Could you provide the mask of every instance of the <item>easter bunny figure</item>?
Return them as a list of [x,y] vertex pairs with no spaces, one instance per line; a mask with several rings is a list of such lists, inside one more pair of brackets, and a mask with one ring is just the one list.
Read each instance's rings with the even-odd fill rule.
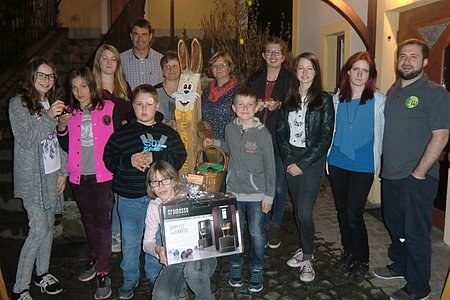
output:
[[171,96],[175,98],[175,117],[177,130],[185,146],[187,153],[187,158],[185,163],[180,171],[180,174],[186,174],[194,171],[196,157],[198,152],[201,148],[201,143],[200,138],[197,133],[197,125],[201,119],[201,79],[202,57],[202,51],[201,46],[198,40],[194,38],[191,44],[191,53],[190,60],[186,45],[183,40],[179,40],[178,45],[178,55],[182,70],[177,91]]

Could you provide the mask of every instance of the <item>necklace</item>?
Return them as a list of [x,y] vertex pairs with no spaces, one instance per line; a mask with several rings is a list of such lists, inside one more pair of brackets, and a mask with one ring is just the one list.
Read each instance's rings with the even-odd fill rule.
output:
[[359,106],[359,102],[353,114],[353,116],[350,120],[349,115],[349,102],[346,102],[347,119],[347,126],[351,129],[356,117],[356,115],[358,111],[360,104]]

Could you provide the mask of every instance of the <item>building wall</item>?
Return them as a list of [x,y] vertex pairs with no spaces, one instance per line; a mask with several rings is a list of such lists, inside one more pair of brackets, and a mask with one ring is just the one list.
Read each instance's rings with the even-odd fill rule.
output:
[[69,38],[99,38],[102,32],[102,22],[104,19],[104,15],[102,9],[102,2],[107,0],[79,0],[75,1],[71,0],[62,0],[59,7],[60,12],[59,21],[62,27],[69,27]]
[[[201,19],[203,15],[209,17],[210,12],[213,11],[216,6],[214,0],[174,0],[174,30],[176,36],[180,36],[185,27],[188,38],[197,37],[202,37],[203,33],[200,28]],[[155,30],[155,36],[170,36],[170,1],[166,0],[148,0],[147,3],[146,17],[150,22]]]

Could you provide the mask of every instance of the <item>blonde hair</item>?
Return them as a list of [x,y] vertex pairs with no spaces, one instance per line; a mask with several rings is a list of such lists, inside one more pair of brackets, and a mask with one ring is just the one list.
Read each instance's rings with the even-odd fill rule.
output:
[[147,192],[151,199],[155,199],[156,195],[153,188],[150,185],[150,181],[154,180],[157,173],[164,178],[171,178],[173,183],[174,189],[174,200],[179,195],[182,189],[180,179],[178,173],[172,165],[166,161],[162,160],[151,163],[149,168],[146,179],[146,186]]
[[129,101],[128,94],[128,87],[123,70],[121,63],[120,56],[118,50],[113,46],[109,44],[103,44],[97,49],[93,65],[93,75],[95,79],[96,83],[97,94],[103,95],[104,91],[101,78],[100,59],[104,51],[107,50],[111,51],[116,59],[117,63],[117,67],[114,73],[114,87],[113,94],[125,100]]

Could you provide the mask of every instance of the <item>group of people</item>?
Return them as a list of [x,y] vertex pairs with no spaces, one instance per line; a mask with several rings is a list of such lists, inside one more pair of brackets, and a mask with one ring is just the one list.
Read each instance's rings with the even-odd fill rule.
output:
[[[376,88],[377,69],[369,52],[361,51],[348,58],[341,71],[338,91],[333,97],[323,90],[319,59],[314,53],[305,52],[295,58],[292,69],[285,66],[287,44],[274,36],[268,39],[261,54],[266,63],[264,68],[254,74],[244,86],[236,77],[231,55],[219,49],[208,62],[214,78],[202,94],[202,120],[208,124],[214,138],[204,138],[203,146],[220,146],[231,156],[223,190],[236,196],[242,233],[246,223],[249,234],[249,292],[259,292],[264,288],[264,247],[277,248],[281,245],[280,231],[288,193],[293,203],[296,223],[301,246],[287,262],[290,267],[299,268],[299,280],[306,282],[314,281],[314,226],[313,211],[326,170],[333,192],[341,235],[342,253],[337,268],[355,282],[362,283],[369,268],[369,244],[363,215],[365,203],[375,177],[381,170],[384,219],[392,240],[388,255],[394,263],[374,270],[374,275],[385,279],[405,277],[407,285],[391,295],[391,299],[427,299],[429,292],[431,249],[430,234],[432,204],[437,190],[438,176],[436,161],[447,142],[450,125],[450,103],[448,93],[425,76],[423,69],[428,62],[429,48],[422,40],[411,39],[399,44],[397,56],[399,79],[392,87],[387,98]],[[188,286],[198,299],[214,299],[209,282],[218,262],[213,258],[168,266],[160,228],[159,206],[183,195],[178,171],[186,160],[187,154],[174,122],[175,101],[171,96],[177,89],[181,70],[177,54],[170,51],[162,55],[150,48],[152,34],[150,24],[144,19],[138,19],[129,27],[133,48],[120,54],[113,45],[103,45],[97,50],[92,71],[84,66],[73,69],[67,76],[67,102],[60,100],[57,71],[50,61],[41,57],[32,59],[27,65],[17,95],[10,100],[9,112],[14,139],[14,195],[22,200],[28,215],[30,230],[20,254],[12,300],[30,300],[29,287],[35,265],[34,283],[45,293],[53,295],[63,291],[60,281],[49,272],[55,213],[60,213],[67,176],[78,206],[90,248],[90,260],[77,278],[82,282],[97,279],[95,299],[105,299],[111,296],[110,259],[112,252],[121,252],[122,285],[119,289],[119,299],[131,299],[139,282],[141,250],[145,252],[145,276],[153,285],[153,299],[177,299]],[[229,256],[229,284],[233,287],[243,286],[243,253]]]

